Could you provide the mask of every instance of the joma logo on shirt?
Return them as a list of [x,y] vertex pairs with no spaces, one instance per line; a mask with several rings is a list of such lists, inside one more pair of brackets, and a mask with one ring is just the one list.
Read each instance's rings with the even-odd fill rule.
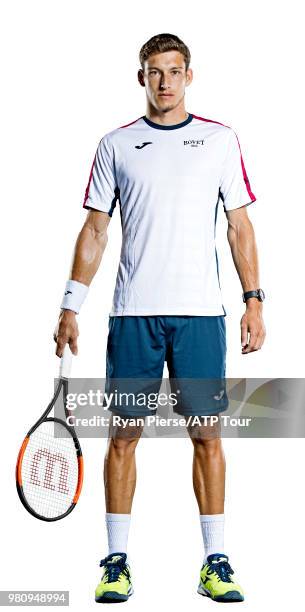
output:
[[196,147],[201,144],[202,146],[204,143],[204,139],[200,139],[202,140],[188,140],[184,141],[184,145],[190,145],[194,147]]

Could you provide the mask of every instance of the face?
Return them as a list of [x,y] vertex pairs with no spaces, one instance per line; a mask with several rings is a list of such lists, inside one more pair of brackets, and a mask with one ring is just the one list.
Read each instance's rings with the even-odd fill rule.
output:
[[141,85],[145,87],[147,97],[152,106],[157,110],[165,112],[176,108],[183,99],[185,94],[185,87],[191,83],[193,75],[191,69],[185,70],[185,63],[183,55],[177,51],[169,51],[152,55],[145,61],[144,70],[138,70],[138,79]]

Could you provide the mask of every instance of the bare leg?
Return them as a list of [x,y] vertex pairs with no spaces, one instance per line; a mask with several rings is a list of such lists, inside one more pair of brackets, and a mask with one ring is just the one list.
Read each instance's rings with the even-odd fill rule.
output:
[[220,435],[220,424],[218,420],[218,423],[208,426],[203,425],[187,428],[194,447],[193,464],[193,485],[195,494],[199,508],[200,514],[208,515],[224,513],[225,486],[225,458]]
[[104,479],[106,508],[106,512],[111,513],[115,513],[130,514],[136,483],[136,471],[135,450],[144,426],[127,426],[125,430],[120,426],[114,426],[112,422],[109,428],[108,444],[104,462]]

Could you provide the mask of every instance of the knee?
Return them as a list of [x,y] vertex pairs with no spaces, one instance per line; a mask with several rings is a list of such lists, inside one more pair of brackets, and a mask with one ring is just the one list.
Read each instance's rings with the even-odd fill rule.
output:
[[222,449],[221,438],[214,438],[208,439],[203,437],[201,438],[196,438],[191,441],[193,441],[194,449],[195,453],[199,453],[212,458],[218,455],[223,452]]
[[134,453],[139,439],[130,437],[125,438],[117,437],[111,437],[108,442],[108,453],[112,451],[119,457],[124,457],[127,455],[131,455]]

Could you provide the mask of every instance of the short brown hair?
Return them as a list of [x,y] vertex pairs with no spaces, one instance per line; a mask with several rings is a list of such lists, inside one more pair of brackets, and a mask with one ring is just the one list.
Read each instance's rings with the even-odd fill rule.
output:
[[178,36],[168,33],[163,33],[154,36],[147,41],[142,47],[139,54],[139,58],[142,69],[144,69],[144,63],[151,55],[168,51],[173,50],[179,51],[183,55],[185,63],[186,70],[188,70],[190,63],[191,57],[190,52],[188,48],[185,44]]

